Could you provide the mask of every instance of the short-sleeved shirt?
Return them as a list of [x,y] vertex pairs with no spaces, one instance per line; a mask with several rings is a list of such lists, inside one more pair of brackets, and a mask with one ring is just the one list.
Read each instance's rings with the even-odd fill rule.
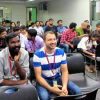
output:
[[44,46],[44,42],[42,38],[40,36],[36,36],[35,39],[34,44],[33,41],[29,40],[26,40],[25,43],[25,47],[28,52],[33,51],[34,52],[39,49],[43,47]]
[[49,31],[53,31],[55,34],[57,31],[57,27],[55,26],[49,27],[51,26],[46,26],[45,28],[45,32]]
[[[16,74],[14,73],[16,75],[13,75],[14,69],[13,71],[14,67],[14,61],[10,59],[11,55],[10,57],[9,48],[7,47],[1,51],[0,54],[0,84],[6,76],[6,78],[11,78],[12,80],[12,77],[17,77],[18,79],[19,75],[18,77],[17,72]],[[21,53],[21,56],[19,60],[19,62],[22,68],[23,67],[25,69],[26,73],[27,76],[29,73],[29,56],[27,51],[22,48],[20,49]]]
[[[33,66],[36,67],[41,67],[42,71],[42,77],[46,79],[51,79],[56,78],[61,76],[60,68],[62,64],[67,64],[66,57],[66,56],[63,50],[57,47],[56,46],[55,52],[51,54],[47,54],[47,58],[45,52],[44,47],[39,50],[40,51],[35,52],[33,59]],[[54,54],[55,56],[55,63],[54,60]],[[53,71],[55,73],[52,73],[52,69]],[[53,66],[53,68],[50,67]],[[48,61],[47,59],[48,56]],[[48,62],[49,59],[49,64]]]
[[89,42],[89,37],[83,37],[79,43],[77,48],[80,48],[84,50],[90,50],[94,44],[96,47],[97,43],[96,41],[92,41],[90,40]]
[[76,31],[79,37],[80,36],[85,34],[82,28],[80,27],[76,29]]
[[27,41],[27,37],[26,37],[21,33],[20,32],[20,36],[21,48],[24,48],[25,50],[25,41]]
[[72,42],[72,40],[76,37],[77,33],[74,31],[71,30],[73,29],[66,29],[63,33],[61,37],[61,38],[60,42],[63,43],[68,42]]
[[61,34],[66,30],[66,27],[62,26],[57,26],[57,32]]
[[32,29],[35,29],[37,31],[37,35],[42,36],[43,36],[44,32],[43,28],[41,26],[37,27],[36,26]]

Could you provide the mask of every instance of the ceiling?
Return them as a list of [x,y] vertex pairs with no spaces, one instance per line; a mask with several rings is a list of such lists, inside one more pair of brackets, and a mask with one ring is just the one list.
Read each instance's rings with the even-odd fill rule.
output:
[[[0,0],[0,2],[11,3],[30,3],[28,0]],[[35,3],[46,1],[52,1],[50,0],[33,0],[35,1],[31,1],[31,3]]]

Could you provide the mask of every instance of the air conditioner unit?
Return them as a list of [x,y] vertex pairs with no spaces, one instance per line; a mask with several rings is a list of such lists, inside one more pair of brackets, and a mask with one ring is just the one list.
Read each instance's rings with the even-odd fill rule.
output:
[[48,10],[48,3],[46,2],[40,2],[39,5],[39,10]]

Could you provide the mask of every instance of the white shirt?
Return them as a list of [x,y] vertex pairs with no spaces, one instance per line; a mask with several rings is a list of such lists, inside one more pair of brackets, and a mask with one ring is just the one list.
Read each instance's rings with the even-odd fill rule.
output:
[[94,44],[96,47],[97,43],[98,42],[90,40],[89,42],[89,37],[83,37],[79,43],[77,48],[80,48],[84,50],[90,50]]
[[35,28],[31,26],[27,29],[33,29]]
[[27,37],[26,37],[22,34],[20,32],[20,36],[21,48],[24,48],[25,50],[25,41],[27,41]]
[[[10,72],[14,72],[13,68],[14,70],[14,61],[13,61],[9,59],[10,55],[9,52],[9,48],[7,47],[1,51],[0,54],[0,84],[6,76],[6,78],[10,78],[13,79],[11,78],[17,76],[18,79],[19,75],[18,77],[17,72],[16,75],[12,76],[14,75]],[[25,69],[26,73],[26,75],[29,75],[29,56],[27,51],[22,48],[20,49],[21,53],[21,56],[19,60],[19,62],[22,68],[23,67]]]
[[35,25],[34,29],[37,31],[37,35],[42,36],[43,36],[44,32],[43,28],[39,26],[40,27],[36,27]]

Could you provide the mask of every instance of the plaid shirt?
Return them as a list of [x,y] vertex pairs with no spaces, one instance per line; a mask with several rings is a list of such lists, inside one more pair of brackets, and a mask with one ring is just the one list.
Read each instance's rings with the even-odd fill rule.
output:
[[76,32],[71,30],[72,29],[67,29],[69,30],[64,31],[61,37],[60,43],[70,42],[75,38],[77,33]]

